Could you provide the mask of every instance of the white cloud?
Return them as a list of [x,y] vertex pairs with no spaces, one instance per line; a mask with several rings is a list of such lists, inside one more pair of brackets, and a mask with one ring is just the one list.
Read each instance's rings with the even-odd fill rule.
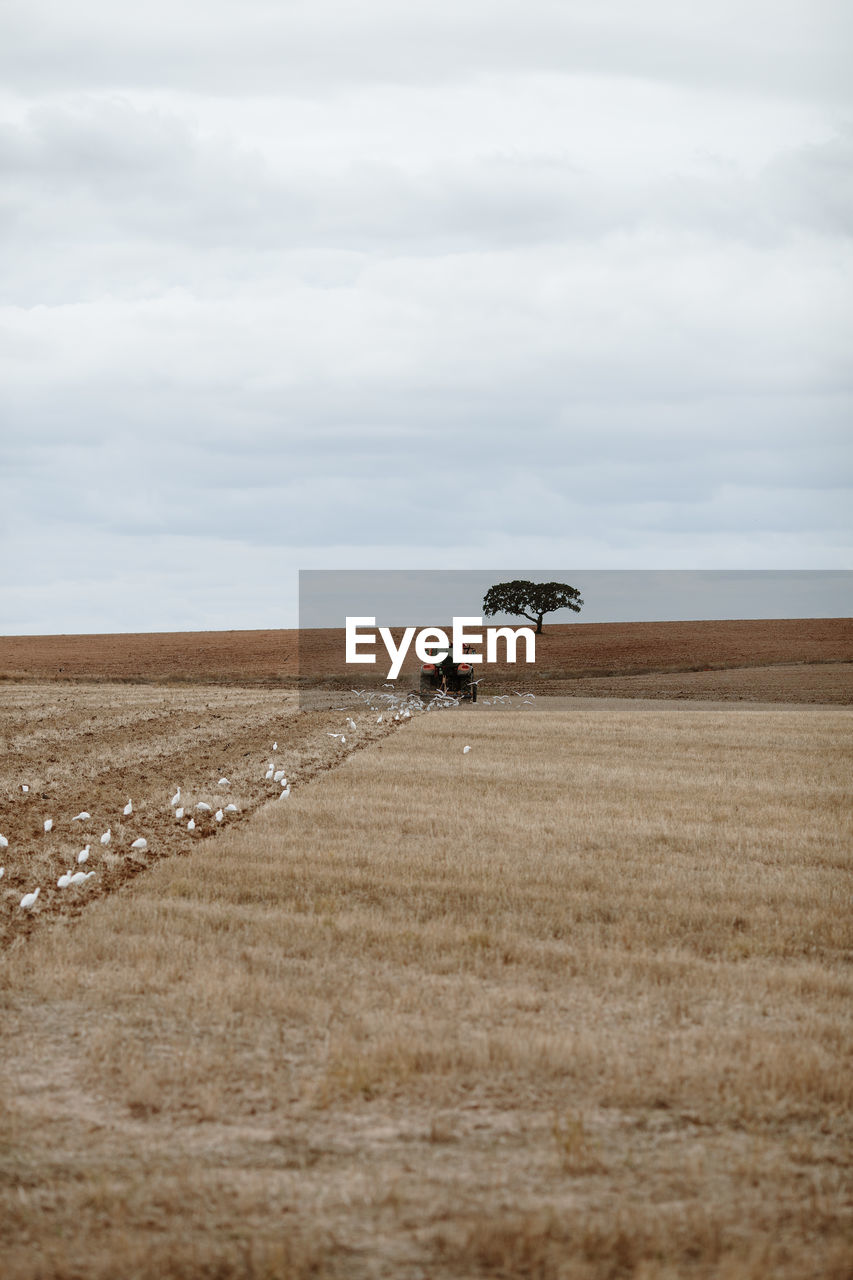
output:
[[[353,564],[445,554],[459,563],[841,566],[849,556],[851,275],[853,108],[838,59],[850,18],[841,4],[711,6],[596,4],[390,6],[185,4],[129,10],[91,3],[9,8],[0,57],[9,88],[0,103],[1,232],[6,251],[0,273],[2,533],[6,567],[0,629],[38,630],[69,617],[83,630],[127,625],[141,590],[151,601],[149,626],[273,624],[263,583],[325,558]],[[223,597],[221,567],[240,583]]]

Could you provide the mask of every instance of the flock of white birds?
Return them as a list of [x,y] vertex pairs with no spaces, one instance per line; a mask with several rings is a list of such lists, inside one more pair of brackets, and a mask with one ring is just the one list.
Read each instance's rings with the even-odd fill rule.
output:
[[[375,724],[399,724],[411,719],[414,715],[459,706],[462,700],[452,695],[438,693],[427,701],[413,692],[401,694],[394,691],[394,684],[388,683],[380,690],[351,690],[357,700],[376,716]],[[291,791],[284,769],[277,768],[274,756],[278,749],[278,742],[274,740],[272,752],[263,780],[279,785],[279,799],[290,797]],[[96,876],[95,870],[74,870],[70,868],[55,882],[59,889],[83,885]],[[229,803],[216,809],[207,801],[199,801],[194,805],[197,813],[213,813],[216,823],[223,823],[228,815],[240,812],[236,804]],[[183,821],[187,816],[182,800],[181,786],[177,786],[169,803],[176,821]],[[27,912],[36,906],[42,887],[38,885],[34,890],[23,895],[19,907]],[[514,703],[510,695],[499,695],[482,701],[480,705],[505,705]],[[535,699],[534,694],[515,691],[516,706],[529,706]],[[76,854],[76,864],[80,868],[89,860],[91,841]],[[138,837],[128,847],[139,854],[149,849],[146,837]],[[69,822],[84,824],[93,820],[90,811],[83,810],[70,818]],[[109,846],[112,839],[112,827],[108,826],[98,839],[103,848]],[[351,735],[358,732],[357,722],[348,715],[344,726]],[[327,735],[344,747],[347,741],[346,734],[332,732]],[[43,830],[46,835],[54,829],[53,816],[43,820]],[[134,811],[130,797],[122,811],[123,817],[130,817]],[[231,786],[229,779],[224,776],[219,778],[217,786],[224,790]],[[187,831],[197,831],[195,818],[191,815],[186,822]],[[9,848],[8,838],[0,833],[0,851]],[[23,783],[20,790],[25,794],[29,792],[29,784]],[[471,753],[470,744],[462,748],[464,755]],[[5,866],[0,866],[0,880],[5,873]]]

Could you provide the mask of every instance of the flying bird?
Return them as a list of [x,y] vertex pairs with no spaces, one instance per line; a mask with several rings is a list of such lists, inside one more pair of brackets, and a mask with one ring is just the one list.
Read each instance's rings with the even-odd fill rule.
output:
[[40,892],[40,886],[35,891],[24,895],[20,902],[20,907],[24,909],[31,909],[35,904]]

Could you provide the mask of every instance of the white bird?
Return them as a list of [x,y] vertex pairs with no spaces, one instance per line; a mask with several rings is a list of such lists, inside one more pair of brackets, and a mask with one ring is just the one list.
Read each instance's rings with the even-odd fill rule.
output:
[[0,834],[0,848],[4,849],[8,848],[8,839],[4,835]]
[[265,775],[265,780],[272,780],[274,776],[274,772],[271,766]]
[[81,811],[70,820],[75,821],[83,821],[88,820],[91,816],[89,812],[85,811]]
[[281,791],[280,795],[280,799],[286,798],[290,796],[290,787],[285,785],[285,788]]
[[377,724],[381,724],[383,721],[383,717],[380,713],[376,721]]
[[111,837],[111,827],[100,836],[100,843],[104,846],[110,845]]
[[124,807],[123,812],[124,816],[130,816],[133,811],[132,801],[133,800],[129,799],[127,805]]
[[225,777],[220,777],[218,784],[220,786],[230,786],[229,780]]
[[22,784],[21,790],[25,794],[29,792],[29,785],[27,784]]
[[273,778],[274,781],[279,782],[285,777],[285,770],[279,770],[274,773]]
[[463,754],[468,754],[471,750],[471,749],[470,745],[466,745],[463,749]]
[[188,822],[187,829],[191,831],[194,830],[196,825],[194,819],[191,818]]
[[216,811],[215,816],[216,822],[222,822],[224,817],[224,813],[221,808]]
[[4,866],[0,866],[0,879],[3,879],[2,878],[5,873],[5,868]]
[[131,844],[131,848],[142,851],[147,850],[147,841],[144,837],[140,837]]
[[57,883],[57,887],[63,889],[70,885],[72,873],[70,869],[58,878]]
[[49,818],[44,821],[44,832],[46,833],[50,832],[53,826],[53,818]]
[[70,876],[69,883],[71,885],[77,885],[85,883],[87,880],[95,875],[94,871],[87,872],[79,871]]
[[282,776],[280,780],[280,784],[282,788],[288,787],[288,783],[286,777]]
[[181,793],[181,789],[179,786],[171,799],[170,803],[172,807],[176,807],[180,803]]
[[205,802],[198,802],[195,809],[203,811],[211,811],[211,805]]
[[181,820],[184,816],[184,807],[179,807],[175,812],[176,819]]
[[77,864],[82,865],[88,860],[90,848],[89,843],[77,854]]
[[344,743],[346,740],[343,734],[340,734],[331,732],[327,732],[327,735]]
[[40,886],[34,892],[26,894],[23,896],[20,902],[20,907],[24,909],[31,909],[35,904],[40,892]]
[[225,811],[226,813],[231,812],[239,812],[238,808],[235,804],[231,803],[226,806]]
[[273,751],[277,751],[278,747],[277,741],[276,740],[273,744]]

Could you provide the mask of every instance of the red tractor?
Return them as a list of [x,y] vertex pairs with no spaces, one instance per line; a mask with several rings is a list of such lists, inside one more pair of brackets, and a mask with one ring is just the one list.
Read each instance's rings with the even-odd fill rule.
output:
[[420,670],[420,693],[422,698],[429,698],[442,694],[453,697],[469,699],[473,702],[477,702],[477,683],[474,679],[474,665],[469,661],[454,662],[450,651],[437,655],[434,662],[424,663]]

